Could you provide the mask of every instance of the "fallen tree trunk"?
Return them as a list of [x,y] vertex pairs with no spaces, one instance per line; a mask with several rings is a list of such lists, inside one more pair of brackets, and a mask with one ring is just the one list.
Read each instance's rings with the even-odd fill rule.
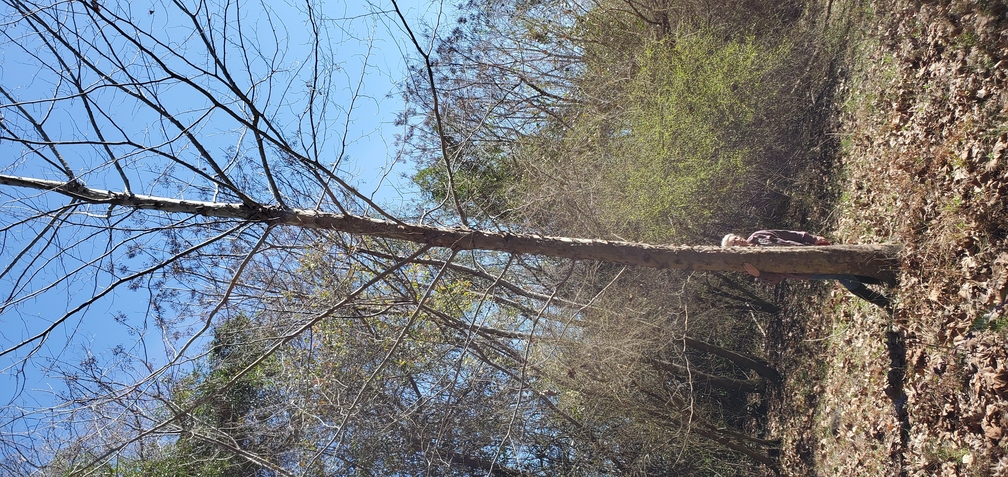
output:
[[451,228],[384,220],[354,215],[249,203],[227,203],[198,201],[139,195],[89,188],[77,181],[66,182],[0,175],[0,184],[11,186],[52,191],[85,203],[234,219],[280,225],[333,230],[353,234],[402,240],[457,250],[484,250],[585,260],[594,260],[649,268],[719,271],[744,271],[744,265],[748,262],[763,272],[793,274],[845,274],[869,276],[888,281],[895,281],[901,247],[894,244],[811,246],[740,247],[655,245],[629,242],[548,236],[532,234],[484,231],[461,228]]

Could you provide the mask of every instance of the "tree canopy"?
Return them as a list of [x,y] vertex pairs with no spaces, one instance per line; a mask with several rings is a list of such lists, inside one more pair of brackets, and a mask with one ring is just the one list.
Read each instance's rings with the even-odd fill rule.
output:
[[[733,321],[733,313],[776,312],[762,290],[724,275],[700,277],[691,271],[742,271],[747,262],[766,272],[857,274],[892,278],[898,249],[888,245],[736,249],[668,243],[712,239],[713,231],[754,225],[750,216],[773,218],[787,181],[766,186],[773,165],[802,163],[773,143],[794,130],[771,129],[769,117],[791,99],[773,80],[801,49],[772,35],[794,18],[795,5],[732,7],[722,19],[677,2],[516,2],[499,6],[471,1],[452,10],[407,10],[395,2],[339,11],[320,3],[277,6],[267,2],[29,2],[6,0],[0,106],[2,281],[0,356],[11,393],[4,396],[1,470],[14,474],[61,475],[516,475],[749,472],[735,457],[772,467],[771,442],[744,430],[746,398],[780,377],[754,350],[750,326]],[[399,204],[385,185],[405,167],[420,191]],[[375,78],[399,74],[382,92],[373,90]],[[733,21],[753,15],[760,20],[740,32]],[[378,123],[368,119],[390,105],[396,112]],[[748,193],[751,204],[727,207]]]

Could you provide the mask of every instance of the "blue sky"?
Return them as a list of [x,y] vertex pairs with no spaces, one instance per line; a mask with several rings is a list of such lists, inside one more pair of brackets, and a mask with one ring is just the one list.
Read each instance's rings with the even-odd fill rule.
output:
[[[320,6],[331,55],[327,67],[335,108],[326,123],[326,145],[336,154],[347,144],[339,169],[341,176],[391,210],[408,205],[416,193],[404,177],[413,165],[396,160],[394,136],[401,130],[392,123],[404,106],[398,91],[405,73],[405,58],[416,54],[389,6],[327,2]],[[54,331],[25,366],[23,350],[0,357],[0,402],[28,410],[49,405],[62,384],[47,371],[55,361],[77,365],[93,354],[101,364],[117,361],[113,349],[120,344],[127,353],[148,354],[153,363],[165,362],[165,345],[145,316],[149,313],[149,293],[142,288],[132,292],[124,286],[76,314]],[[84,112],[79,103],[60,101],[56,109],[47,110],[47,101],[60,88],[58,78],[40,66],[30,54],[41,45],[21,27],[8,27],[0,41],[0,85],[39,117],[46,117],[46,128],[57,142],[92,135],[76,123]],[[0,351],[34,334],[110,282],[110,278],[89,280],[94,275],[85,275],[39,292],[37,297],[0,312]],[[267,50],[271,42],[278,45],[279,64],[296,73],[303,66],[311,40],[302,4],[268,3],[273,22],[267,21],[257,5],[242,3],[247,25],[254,26],[260,46]],[[13,289],[17,283],[46,284],[107,248],[117,246],[79,232],[60,233],[58,250],[73,257],[64,265],[54,263],[25,271],[38,274],[28,279],[15,269],[0,279],[0,293],[28,294],[32,287]],[[109,0],[101,2],[107,12],[131,18],[140,30],[169,39],[188,36],[183,20],[167,2],[117,2]],[[90,187],[121,191],[124,183],[102,158],[102,151],[68,144],[59,148],[72,168]],[[0,174],[22,175],[61,180],[59,168],[11,141],[0,141]],[[43,228],[48,218],[12,226],[9,217],[0,219],[0,226],[10,227],[3,236],[0,262],[5,262],[27,247],[28,253],[44,253],[28,242]],[[135,193],[158,192],[159,171],[144,167],[147,157],[143,151],[125,151],[123,163]],[[119,132],[157,142],[155,119],[127,98],[105,97],[109,101],[120,101],[133,130]],[[200,123],[199,133],[217,154],[225,155],[236,146],[233,123],[212,120]],[[418,33],[429,32],[419,25],[453,21],[453,17],[441,13],[445,6],[439,3],[404,2],[401,6]],[[200,110],[199,98],[175,95],[169,90],[164,92],[178,111]],[[28,198],[0,191],[0,204],[7,209]],[[0,97],[0,113],[11,119],[17,114],[6,98]],[[30,199],[38,206],[54,207],[62,202],[41,197]],[[34,418],[0,425],[26,430]],[[138,241],[141,246],[157,247],[157,236]],[[280,101],[276,113],[282,116],[285,103]],[[26,50],[15,47],[14,42],[30,45]],[[91,25],[77,23],[73,28],[86,29]],[[12,417],[9,412],[0,414],[0,420]],[[281,41],[272,40],[276,30]],[[293,115],[288,125],[297,125]],[[352,102],[353,111],[344,109]]]

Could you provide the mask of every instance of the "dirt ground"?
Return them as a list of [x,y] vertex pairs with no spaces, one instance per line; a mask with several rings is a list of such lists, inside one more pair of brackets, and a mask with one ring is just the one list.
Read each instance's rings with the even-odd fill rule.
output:
[[887,291],[896,301],[893,314],[848,296],[839,286],[819,290],[774,323],[769,355],[788,378],[769,411],[768,437],[781,439],[780,460],[785,475],[842,475],[969,476],[1008,475],[1008,305],[1008,98],[1008,4],[1002,1],[886,2],[848,2],[865,19],[845,68],[837,106],[840,120],[840,208],[832,219],[832,237],[844,243],[896,242],[905,245],[899,286]]

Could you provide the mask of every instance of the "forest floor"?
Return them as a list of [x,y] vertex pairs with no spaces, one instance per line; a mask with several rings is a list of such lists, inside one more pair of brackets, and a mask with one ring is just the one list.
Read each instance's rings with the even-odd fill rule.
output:
[[[819,295],[810,294],[774,324],[768,354],[788,378],[770,404],[766,435],[781,440],[780,463],[786,475],[943,476],[1008,475],[1008,241],[1008,7],[1002,2],[950,1],[936,2],[882,2],[854,7],[865,21],[857,33],[836,97],[840,139],[838,171],[839,205],[825,221],[833,227],[832,237],[843,243],[899,242],[905,246],[899,286],[888,291],[896,302],[892,314],[855,299],[836,284]],[[834,19],[852,12],[833,12]]]

